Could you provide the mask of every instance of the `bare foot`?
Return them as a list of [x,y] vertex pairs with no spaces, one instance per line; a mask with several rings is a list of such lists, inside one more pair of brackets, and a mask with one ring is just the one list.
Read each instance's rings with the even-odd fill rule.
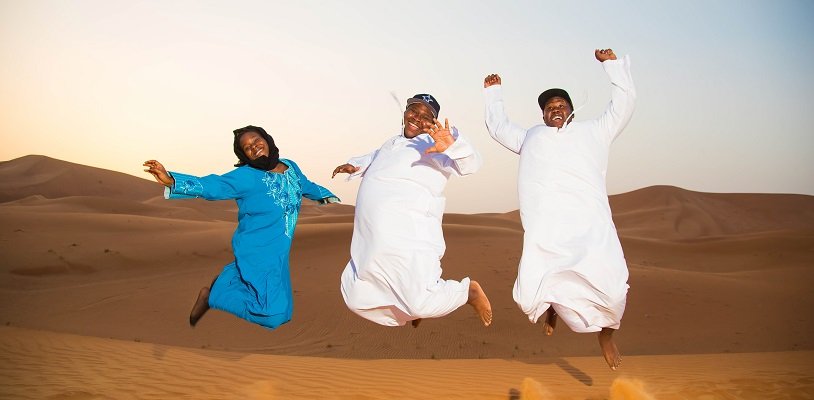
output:
[[194,327],[197,323],[200,318],[209,310],[208,297],[209,299],[210,289],[207,287],[205,287],[200,290],[196,301],[190,313],[189,320],[190,325]]
[[613,370],[615,370],[621,366],[621,356],[615,344],[612,339],[612,336],[615,330],[608,328],[603,328],[598,336],[601,349],[604,357],[609,366]]
[[554,309],[550,307],[547,311],[544,323],[544,330],[546,335],[549,336],[553,335],[556,326],[557,320],[557,315]]
[[471,280],[469,288],[469,295],[467,303],[473,306],[473,307],[485,326],[489,326],[492,321],[492,312],[490,302],[478,282]]
[[411,324],[413,328],[417,328],[422,320],[423,319],[419,318],[414,320],[413,321],[412,319]]

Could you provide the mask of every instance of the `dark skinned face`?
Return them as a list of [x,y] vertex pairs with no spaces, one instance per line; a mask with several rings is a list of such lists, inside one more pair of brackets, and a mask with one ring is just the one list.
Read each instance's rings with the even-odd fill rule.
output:
[[406,138],[413,138],[419,135],[419,134],[427,132],[432,125],[434,117],[431,109],[423,103],[413,103],[408,106],[404,114],[404,131],[403,133]]
[[571,114],[572,110],[567,101],[561,97],[555,96],[547,101],[543,110],[543,118],[546,125],[552,127],[561,128],[566,121],[564,120]]
[[269,156],[269,148],[265,139],[255,132],[247,132],[242,134],[239,140],[240,146],[244,153],[250,160],[254,160],[261,156]]

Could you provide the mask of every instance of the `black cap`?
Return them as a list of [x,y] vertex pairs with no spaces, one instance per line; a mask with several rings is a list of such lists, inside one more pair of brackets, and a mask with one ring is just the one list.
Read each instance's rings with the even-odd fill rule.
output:
[[538,103],[542,111],[543,110],[547,101],[554,97],[561,97],[565,99],[569,105],[572,111],[574,107],[571,99],[569,95],[565,90],[557,88],[553,88],[545,91],[540,94],[538,98]]
[[417,94],[407,100],[407,105],[418,103],[426,104],[432,111],[435,118],[439,118],[438,117],[440,110],[440,105],[437,101],[432,95],[426,94]]

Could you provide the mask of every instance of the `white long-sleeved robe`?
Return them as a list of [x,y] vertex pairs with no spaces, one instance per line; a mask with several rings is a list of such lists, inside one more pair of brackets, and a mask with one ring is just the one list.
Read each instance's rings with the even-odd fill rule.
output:
[[440,260],[446,250],[441,225],[445,202],[443,192],[450,175],[464,176],[476,172],[483,162],[476,150],[453,128],[454,144],[442,153],[424,154],[435,143],[427,133],[409,139],[400,134],[388,140],[377,150],[367,155],[350,159],[347,163],[361,168],[349,177],[363,176],[357,198],[351,247],[351,258],[341,276],[341,291],[348,307],[360,316],[382,325],[397,326],[418,318],[441,317],[464,305],[468,299],[469,277],[459,281],[441,279]]
[[508,149],[520,155],[518,186],[521,219],[525,231],[523,251],[513,292],[514,299],[533,324],[551,306],[574,332],[596,332],[606,327],[618,329],[626,304],[628,271],[612,217],[607,195],[606,180],[609,146],[621,132],[632,116],[636,94],[630,72],[628,56],[622,59],[606,61],[602,64],[612,83],[611,102],[602,115],[594,120],[573,122],[560,129],[539,124],[527,130],[512,124],[504,111],[501,85],[494,85],[485,89],[486,103],[486,122],[490,135]]

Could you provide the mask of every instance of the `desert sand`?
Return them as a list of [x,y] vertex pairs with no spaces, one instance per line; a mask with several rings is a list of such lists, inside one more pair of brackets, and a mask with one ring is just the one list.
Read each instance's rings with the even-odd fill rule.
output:
[[[186,318],[199,288],[207,284],[231,258],[230,240],[237,213],[234,202],[164,201],[161,186],[146,179],[41,156],[28,156],[0,163],[0,394],[0,398],[338,398],[342,399],[435,398],[586,398],[814,398],[814,278],[814,196],[777,194],[713,194],[660,185],[610,197],[611,204],[630,270],[628,306],[619,332],[614,336],[623,355],[622,369],[610,372],[600,355],[595,335],[577,335],[563,326],[551,337],[543,336],[542,323],[531,325],[512,300],[511,291],[521,250],[522,229],[517,212],[473,215],[447,214],[443,220],[447,251],[442,264],[447,278],[471,277],[481,282],[493,305],[493,325],[484,329],[470,309],[465,307],[442,319],[424,321],[419,328],[385,328],[363,320],[346,309],[339,292],[339,276],[348,259],[354,207],[345,205],[317,206],[304,200],[291,257],[295,304],[294,320],[273,332],[218,311],[210,312],[192,329]],[[330,187],[329,171],[323,176],[302,166],[311,179]]]

